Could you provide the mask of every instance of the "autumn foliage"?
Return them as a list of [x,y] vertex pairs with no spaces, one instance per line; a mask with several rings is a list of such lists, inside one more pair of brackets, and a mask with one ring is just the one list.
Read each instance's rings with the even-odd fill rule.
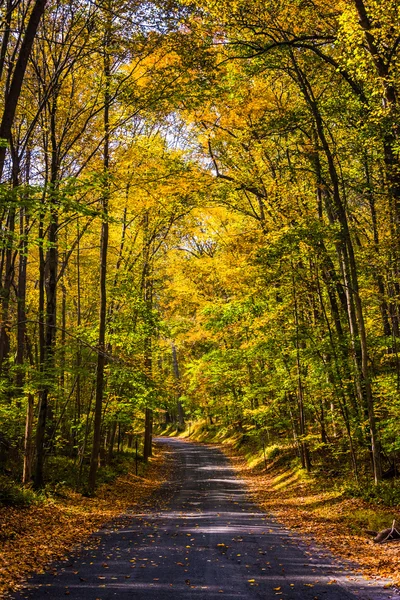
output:
[[222,437],[232,433],[256,455],[273,456],[331,481],[349,494],[397,507],[399,501],[400,282],[399,3],[395,0],[345,0],[335,3],[322,0],[150,2],[105,0],[92,4],[74,0],[1,2],[0,89],[1,98],[0,145],[0,482],[0,501],[12,503],[13,493],[34,494],[65,479],[72,490],[93,496],[100,469],[112,469],[116,454],[133,454],[137,438],[145,460],[151,456],[153,424],[179,426],[202,419]]

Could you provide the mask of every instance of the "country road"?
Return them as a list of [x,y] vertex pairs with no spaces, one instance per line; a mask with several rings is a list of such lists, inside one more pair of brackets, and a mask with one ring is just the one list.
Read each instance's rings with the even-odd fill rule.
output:
[[36,575],[22,593],[12,595],[14,599],[48,600],[66,598],[85,600],[137,599],[144,600],[215,600],[219,599],[274,600],[387,600],[400,598],[399,591],[384,588],[384,582],[365,580],[352,572],[338,560],[285,528],[259,510],[247,497],[244,482],[237,478],[224,455],[217,449],[173,439],[158,438],[157,443],[166,445],[178,464],[180,477],[165,494],[167,501],[164,508],[149,507],[146,514],[128,514],[97,533],[100,543],[87,545],[63,563],[59,563],[43,575]]

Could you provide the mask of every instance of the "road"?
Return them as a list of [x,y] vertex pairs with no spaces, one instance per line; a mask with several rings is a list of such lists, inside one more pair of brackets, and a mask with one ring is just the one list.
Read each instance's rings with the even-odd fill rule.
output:
[[87,600],[137,599],[144,600],[278,600],[387,600],[400,598],[399,591],[384,588],[384,582],[365,580],[355,575],[337,559],[296,534],[290,532],[272,518],[259,510],[247,497],[244,482],[237,478],[225,456],[217,449],[174,439],[161,438],[158,442],[166,445],[178,464],[180,476],[172,489],[162,491],[167,500],[165,508],[148,508],[144,514],[127,514],[97,533],[93,541],[42,575],[35,576],[24,591],[12,597],[16,599],[53,600],[64,598]]

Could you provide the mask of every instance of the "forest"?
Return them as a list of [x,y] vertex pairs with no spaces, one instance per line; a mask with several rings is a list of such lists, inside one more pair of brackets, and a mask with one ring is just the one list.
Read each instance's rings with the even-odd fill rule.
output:
[[137,443],[143,462],[151,456],[153,433],[200,425],[221,436],[234,434],[269,460],[277,457],[298,462],[305,471],[354,481],[354,489],[375,487],[379,496],[400,504],[400,489],[395,480],[400,464],[400,5],[397,0],[164,0],[1,0],[0,83],[0,503],[62,481],[88,495],[95,495],[98,479],[119,457],[133,455]]

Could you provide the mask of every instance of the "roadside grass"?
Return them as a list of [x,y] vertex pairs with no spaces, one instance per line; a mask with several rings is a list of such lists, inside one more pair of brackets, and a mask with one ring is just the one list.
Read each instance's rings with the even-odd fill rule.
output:
[[188,428],[184,431],[173,431],[163,430],[162,435],[174,435],[201,443],[216,444],[231,459],[241,478],[245,479],[251,494],[257,504],[288,527],[300,533],[306,534],[320,544],[328,548],[335,554],[353,563],[368,577],[380,577],[391,578],[396,584],[400,585],[400,542],[392,542],[377,546],[365,531],[370,530],[378,531],[391,526],[394,519],[400,520],[400,482],[383,482],[379,487],[371,486],[366,477],[357,484],[349,472],[336,466],[319,464],[311,474],[306,473],[295,456],[292,448],[275,443],[262,448],[257,437],[235,430],[225,430],[221,433],[217,426],[207,425],[202,421],[191,424],[190,433]]

